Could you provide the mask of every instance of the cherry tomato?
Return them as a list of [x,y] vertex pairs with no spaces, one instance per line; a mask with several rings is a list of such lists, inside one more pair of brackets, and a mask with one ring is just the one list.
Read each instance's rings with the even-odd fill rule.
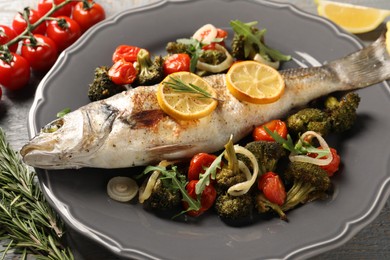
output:
[[[11,28],[5,25],[0,25],[0,45],[1,45],[5,44],[13,39],[17,36],[16,32]],[[8,47],[11,52],[16,52],[18,47],[18,44],[16,43]]]
[[165,59],[163,64],[164,74],[168,75],[175,72],[184,71],[190,71],[190,61],[191,59],[189,55],[184,53],[177,53],[179,54],[174,54],[169,56]]
[[[22,33],[26,28],[27,24],[23,17],[19,12],[14,18],[12,22],[12,27],[14,30],[18,35]],[[33,9],[29,9],[29,20],[30,24],[33,24],[38,21],[41,17],[38,11]],[[42,22],[38,27],[33,30],[33,33],[37,34],[41,34],[44,35],[46,31],[46,23]]]
[[115,50],[113,54],[112,59],[113,63],[117,62],[118,60],[123,59],[128,62],[136,62],[138,53],[139,52],[141,48],[135,46],[123,45],[119,45]]
[[257,141],[274,141],[274,139],[266,132],[264,127],[268,128],[271,132],[275,132],[276,131],[282,138],[286,139],[287,135],[287,129],[286,125],[283,121],[279,120],[273,120],[269,122],[260,126],[258,126],[254,129],[253,134],[253,139]]
[[10,90],[15,90],[20,89],[25,86],[29,82],[30,76],[30,66],[27,60],[23,57],[15,53],[11,53],[12,56],[9,62],[6,61],[4,56],[0,56],[0,84],[6,88]]
[[217,28],[217,33],[216,38],[221,39],[223,39],[223,41],[219,42],[213,42],[207,45],[205,45],[201,48],[204,50],[215,50],[216,48],[216,44],[218,44],[224,47],[226,47],[226,45],[224,41],[227,37],[228,35],[227,31],[223,30],[224,29]]
[[[43,16],[50,11],[53,5],[53,1],[56,5],[60,4],[66,0],[39,0],[37,9],[41,17]],[[64,16],[70,16],[72,11],[72,6],[69,2],[69,4],[67,4],[58,10],[54,12],[51,16],[53,17]]]
[[58,16],[58,20],[53,20],[48,23],[47,30],[47,36],[53,40],[56,44],[59,52],[63,51],[65,49],[75,42],[81,35],[81,29],[77,22],[70,18],[65,16]]
[[79,24],[83,32],[84,31],[85,31],[95,24],[105,19],[105,12],[102,6],[99,4],[93,1],[89,1],[87,2],[78,2],[74,7],[72,14],[73,19]]
[[109,69],[108,74],[110,78],[114,83],[119,85],[130,84],[136,79],[137,75],[137,71],[134,67],[133,63],[129,62],[126,61],[122,59],[114,63],[114,65]]
[[[329,177],[332,177],[339,169],[339,168],[341,161],[340,157],[338,154],[336,149],[332,148],[330,148],[330,149],[332,156],[332,160],[328,165],[320,166],[322,168],[326,171]],[[310,156],[315,158],[318,155],[316,154],[309,154]],[[318,149],[322,149],[322,147],[318,147]]]
[[32,69],[38,71],[44,72],[50,69],[55,62],[58,56],[58,51],[55,42],[51,39],[45,36],[38,34],[34,34],[33,39],[29,38],[24,40],[21,50],[21,55],[29,62]]
[[2,88],[0,88],[0,101],[2,97]]
[[[206,186],[201,195],[201,207],[200,209],[195,211],[195,210],[188,211],[187,214],[191,216],[196,217],[202,214],[210,208],[212,207],[215,201],[217,193],[213,185],[211,184],[207,186]],[[197,199],[197,195],[195,191],[195,187],[198,182],[198,180],[192,180],[187,184],[186,188],[187,192],[192,198]],[[188,208],[188,204],[184,202],[184,208],[186,209]]]
[[271,202],[276,204],[280,206],[284,204],[287,195],[285,189],[284,185],[280,177],[275,173],[271,172],[267,172],[261,176],[258,182],[258,189],[262,191],[265,197]]
[[205,168],[209,167],[217,157],[215,155],[204,153],[199,153],[195,155],[194,155],[190,162],[188,173],[188,179],[189,181],[194,180],[198,180],[199,178],[199,174],[203,173],[205,172]]

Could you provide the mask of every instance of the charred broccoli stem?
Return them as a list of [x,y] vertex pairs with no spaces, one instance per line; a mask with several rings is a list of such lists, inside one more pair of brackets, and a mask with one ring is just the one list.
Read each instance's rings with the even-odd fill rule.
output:
[[292,184],[291,188],[288,190],[287,195],[286,201],[281,207],[282,211],[287,211],[296,207],[297,205],[306,203],[317,199],[324,198],[327,196],[326,192],[330,189],[331,185],[330,179],[326,171],[319,166],[314,164],[303,162],[290,162],[287,168],[284,173],[284,177],[287,182],[291,182]]
[[105,66],[101,66],[95,69],[93,82],[89,85],[88,94],[90,101],[95,101],[104,99],[126,90],[124,86],[113,83],[108,75],[109,67]]
[[135,85],[151,85],[156,84],[162,81],[164,77],[163,64],[163,58],[160,56],[156,56],[154,60],[151,59],[150,54],[147,50],[141,49],[138,53],[137,57],[138,69],[138,73]]
[[287,118],[286,123],[289,133],[296,135],[301,134],[307,131],[314,131],[324,136],[330,132],[331,128],[331,121],[327,113],[320,109],[314,108],[305,108],[292,115]]
[[271,202],[261,193],[258,193],[255,199],[255,206],[258,212],[258,213],[262,214],[267,213],[275,213],[279,215],[280,219],[287,221],[288,220],[287,216],[280,206],[276,204]]
[[358,94],[353,92],[350,92],[344,96],[339,100],[334,97],[328,97],[325,102],[325,106],[326,110],[329,114],[330,121],[332,128],[333,132],[340,133],[349,130],[354,124],[356,120],[357,116],[356,112],[360,102],[360,98]]

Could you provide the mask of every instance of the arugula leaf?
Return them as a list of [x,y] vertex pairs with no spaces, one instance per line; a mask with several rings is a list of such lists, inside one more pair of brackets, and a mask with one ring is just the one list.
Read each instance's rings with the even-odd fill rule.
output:
[[217,178],[216,177],[216,173],[217,169],[220,169],[221,161],[224,154],[224,152],[219,155],[207,169],[204,174],[200,174],[198,183],[196,184],[195,189],[195,193],[199,195],[202,194],[202,193],[206,186],[210,184],[210,178],[213,179]]
[[264,58],[269,60],[270,57],[275,61],[287,61],[291,59],[291,56],[282,54],[280,51],[273,49],[264,44],[261,40],[266,32],[265,29],[254,32],[253,33],[252,28],[258,23],[254,21],[248,23],[244,23],[238,20],[233,20],[229,23],[235,33],[244,37],[245,41],[244,47],[245,57],[249,56],[253,49],[253,45],[257,46],[257,47],[260,52],[259,54]]
[[190,70],[191,72],[195,72],[197,63],[200,56],[203,52],[201,44],[199,41],[193,38],[183,38],[175,40],[179,43],[181,43],[189,46],[189,50],[191,54],[190,66]]

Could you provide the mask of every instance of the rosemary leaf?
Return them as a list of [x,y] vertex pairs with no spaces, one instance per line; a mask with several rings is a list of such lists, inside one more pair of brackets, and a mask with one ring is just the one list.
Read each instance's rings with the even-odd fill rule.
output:
[[11,149],[5,138],[5,134],[0,127],[0,231],[0,239],[10,241],[6,250],[3,250],[2,255],[0,259],[4,259],[11,248],[17,252],[21,253],[21,259],[26,259],[27,254],[32,254],[38,259],[47,259],[70,260],[74,259],[71,250],[63,245],[61,239],[64,233],[64,225],[58,216],[45,199],[37,181],[36,173],[23,163],[18,153]]

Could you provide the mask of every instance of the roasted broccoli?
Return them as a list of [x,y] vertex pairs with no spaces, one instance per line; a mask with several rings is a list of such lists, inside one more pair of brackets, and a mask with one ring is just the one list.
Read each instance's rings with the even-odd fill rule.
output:
[[227,57],[225,53],[217,50],[206,50],[204,51],[203,51],[199,58],[199,61],[214,65],[220,64],[220,63],[224,61]]
[[326,110],[329,114],[331,124],[333,132],[340,133],[348,130],[352,127],[356,120],[357,116],[356,112],[360,102],[360,98],[358,94],[353,92],[351,92],[343,96],[339,101],[336,97],[329,96],[325,102],[325,106]]
[[[287,154],[285,150],[282,145],[276,142],[258,141],[254,141],[249,143],[244,147],[254,154],[258,162],[260,170],[260,175],[270,171],[275,171],[278,161]],[[244,156],[238,155],[238,158],[244,162],[249,168],[250,166],[249,159]]]
[[93,82],[89,85],[88,94],[88,96],[91,101],[95,101],[107,98],[123,91],[127,89],[125,87],[121,85],[117,85],[111,81],[108,75],[109,68],[106,66],[101,66],[95,69],[95,70]]
[[246,194],[238,196],[233,196],[225,193],[218,196],[215,203],[215,208],[218,215],[224,222],[230,225],[242,225],[248,223],[253,217],[252,212],[253,214],[254,204],[253,198],[250,194]]
[[284,177],[286,181],[292,184],[291,188],[287,191],[287,197],[285,203],[281,207],[282,211],[287,211],[295,207],[300,204],[302,204],[318,199],[326,197],[326,192],[331,188],[331,182],[329,177],[326,171],[319,166],[314,164],[303,162],[290,162],[287,168],[284,172]]
[[191,55],[192,52],[191,47],[192,49],[192,45],[183,43],[181,42],[168,42],[168,43],[166,46],[166,50],[168,54],[186,53],[189,55]]
[[163,59],[160,55],[155,57],[154,61],[151,59],[150,54],[147,50],[142,49],[138,52],[137,59],[137,64],[138,74],[136,80],[135,85],[151,85],[156,84],[162,81],[164,77],[163,64]]
[[263,193],[259,193],[256,195],[255,202],[255,207],[260,214],[269,213],[275,213],[279,215],[280,219],[288,221],[287,220],[287,216],[280,206],[276,204],[271,202],[265,197]]
[[156,182],[153,188],[152,192],[150,196],[144,203],[145,207],[147,208],[161,210],[166,210],[173,209],[179,206],[181,202],[182,199],[180,191],[177,189],[170,188],[170,185],[164,184],[164,180],[160,177]]
[[331,122],[330,118],[327,113],[320,109],[314,108],[305,108],[292,115],[287,118],[286,123],[289,133],[297,135],[303,133],[307,131],[314,131],[324,136],[330,132],[331,128]]
[[275,61],[287,61],[291,59],[292,56],[284,55],[277,50],[271,48],[267,46],[264,42],[265,29],[261,30],[257,29],[255,26],[257,22],[244,23],[238,20],[233,20],[230,24],[233,30],[234,30],[234,34],[231,47],[232,51],[231,52],[233,57],[239,60],[252,59],[254,58],[256,54],[261,55],[262,59],[270,62]]

